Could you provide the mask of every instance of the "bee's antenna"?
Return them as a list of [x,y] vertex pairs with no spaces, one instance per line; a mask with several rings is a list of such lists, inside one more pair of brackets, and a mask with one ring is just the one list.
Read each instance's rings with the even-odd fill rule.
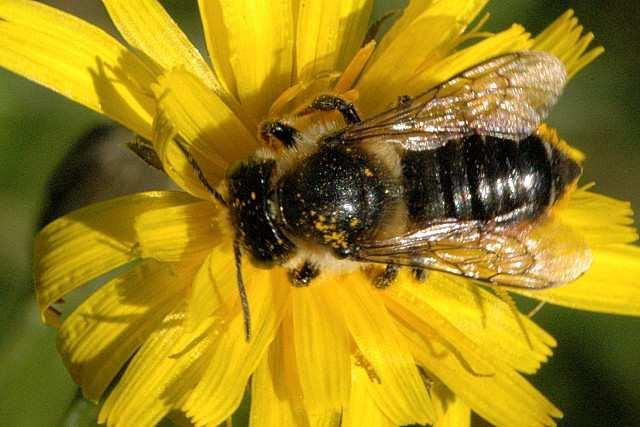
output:
[[246,341],[249,341],[251,333],[251,324],[249,304],[245,286],[243,281],[242,270],[240,239],[236,237],[233,244],[234,248],[235,263],[237,274],[237,283],[241,302],[244,321]]
[[[237,273],[237,282],[241,303],[245,328],[245,336],[247,341],[249,341],[251,332],[250,325],[250,312],[247,294],[242,275],[242,257],[240,243],[240,239],[236,236],[233,244],[235,260],[235,264]],[[229,207],[224,197],[209,184],[202,170],[195,159],[186,147],[186,142],[179,136],[175,136],[174,141],[185,157],[195,172],[198,178],[202,184],[214,197],[218,201],[224,206]]]
[[209,184],[202,170],[193,156],[188,150],[184,141],[181,136],[175,136],[174,141],[185,157],[195,172],[199,180],[206,189],[213,195],[215,199],[223,205],[223,206],[228,207],[227,203],[223,196]]

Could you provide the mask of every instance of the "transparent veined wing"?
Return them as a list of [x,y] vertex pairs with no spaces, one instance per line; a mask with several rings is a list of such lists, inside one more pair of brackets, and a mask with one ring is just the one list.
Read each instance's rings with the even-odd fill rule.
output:
[[347,128],[340,135],[343,142],[363,142],[373,140],[399,144],[407,150],[426,150],[438,148],[448,141],[474,134],[493,136],[513,140],[520,140],[532,134],[545,118],[563,90],[566,80],[566,71],[561,61],[554,56],[543,52],[527,51],[508,54],[496,57],[462,72],[451,79],[419,96],[401,103],[396,107]]
[[357,261],[400,265],[443,271],[493,284],[532,289],[542,289],[573,281],[591,266],[591,251],[582,237],[550,215],[531,223],[506,226],[494,226],[485,222],[447,220],[428,225],[388,239],[362,242],[353,256]]

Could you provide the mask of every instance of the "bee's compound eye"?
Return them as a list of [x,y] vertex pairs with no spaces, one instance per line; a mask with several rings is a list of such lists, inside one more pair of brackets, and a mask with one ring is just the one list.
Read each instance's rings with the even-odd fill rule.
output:
[[290,148],[294,147],[296,143],[296,139],[299,135],[297,130],[293,127],[285,123],[278,121],[265,121],[260,125],[259,132],[260,138],[268,145],[273,145],[275,139],[286,148]]

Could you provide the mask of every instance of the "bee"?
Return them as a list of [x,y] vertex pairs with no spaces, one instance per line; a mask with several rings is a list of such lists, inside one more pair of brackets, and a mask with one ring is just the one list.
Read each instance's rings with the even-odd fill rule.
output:
[[208,185],[192,156],[181,146],[206,187],[227,207],[236,235],[234,247],[247,339],[250,334],[249,308],[240,271],[243,252],[254,264],[265,268],[286,267],[293,286],[307,286],[319,275],[328,270],[347,270],[383,264],[385,270],[372,280],[375,286],[383,288],[392,284],[400,267],[410,267],[420,276],[432,269],[470,278],[487,284],[529,289],[541,289],[569,282],[583,274],[591,264],[591,252],[582,238],[559,221],[552,211],[576,183],[582,171],[580,158],[538,129],[563,90],[567,78],[563,64],[551,54],[528,51],[498,56],[462,72],[442,84],[414,98],[402,96],[396,106],[362,121],[353,103],[333,95],[321,95],[298,115],[319,111],[338,111],[347,125],[312,139],[285,121],[266,122],[260,130],[264,140],[279,140],[284,152],[260,149],[250,158],[228,169],[226,180],[226,198]]

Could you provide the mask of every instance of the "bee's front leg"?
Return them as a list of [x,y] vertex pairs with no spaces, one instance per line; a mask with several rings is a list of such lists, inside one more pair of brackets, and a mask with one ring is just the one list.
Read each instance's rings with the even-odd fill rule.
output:
[[312,113],[316,111],[338,111],[343,117],[345,121],[349,124],[359,123],[361,120],[354,106],[351,102],[344,99],[338,96],[332,95],[320,95],[312,102],[310,106],[300,112],[299,115],[304,115]]
[[373,278],[373,284],[376,288],[380,289],[384,289],[391,285],[393,281],[397,278],[399,271],[399,266],[396,264],[387,264],[384,271],[380,274]]
[[428,274],[427,270],[420,268],[416,267],[412,269],[412,273],[415,280],[420,283],[424,283],[426,281]]
[[288,272],[289,280],[293,286],[298,287],[304,287],[308,286],[310,282],[320,274],[320,270],[316,266],[312,264],[308,261],[305,261],[299,268],[293,269]]

